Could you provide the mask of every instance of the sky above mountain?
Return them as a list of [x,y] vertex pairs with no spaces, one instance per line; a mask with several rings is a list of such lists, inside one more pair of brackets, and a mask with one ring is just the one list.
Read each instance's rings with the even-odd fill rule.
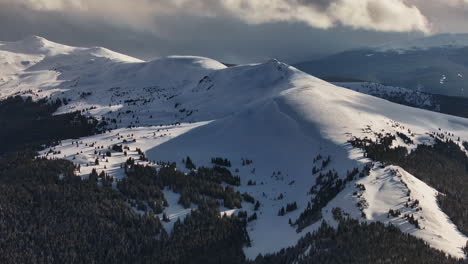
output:
[[262,60],[274,57],[290,62],[294,62],[324,55],[351,48],[422,36],[430,34],[453,32],[465,32],[468,25],[468,0],[263,0],[60,0],[0,0],[0,39],[13,41],[32,34],[39,35],[54,41],[80,46],[103,46],[144,59],[173,54],[188,54],[212,57],[222,61],[236,63]]

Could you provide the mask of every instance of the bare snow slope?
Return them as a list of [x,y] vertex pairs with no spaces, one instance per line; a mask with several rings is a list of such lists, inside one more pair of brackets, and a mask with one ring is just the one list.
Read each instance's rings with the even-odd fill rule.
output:
[[[458,231],[456,227],[440,209],[438,205],[437,198],[438,192],[403,169],[397,166],[391,166],[383,168],[378,163],[371,171],[370,176],[364,178],[357,181],[355,186],[349,186],[336,197],[333,201],[329,203],[325,209],[326,213],[323,217],[329,221],[333,222],[333,217],[330,210],[336,207],[347,208],[345,210],[351,217],[364,220],[369,222],[376,221],[394,225],[402,231],[423,239],[435,248],[442,250],[453,256],[463,257],[463,253],[462,248],[466,242],[467,238]],[[418,222],[421,228],[417,228],[409,222],[405,215],[413,215]],[[365,204],[364,213],[367,217],[364,219],[360,210],[355,205],[359,203]],[[388,213],[390,209],[395,211],[399,211],[401,215],[393,216]],[[357,184],[363,185],[365,190],[360,189]]]
[[[344,178],[347,170],[362,166],[368,162],[360,151],[352,149],[347,142],[351,136],[374,136],[373,132],[395,133],[411,130],[412,138],[416,143],[430,143],[431,139],[427,133],[442,130],[468,141],[468,120],[395,104],[384,100],[332,85],[275,60],[260,64],[245,65],[229,68],[211,59],[196,57],[171,57],[143,62],[99,48],[88,49],[68,47],[35,37],[15,44],[0,44],[0,50],[5,53],[0,59],[7,61],[0,69],[0,98],[16,94],[66,99],[67,103],[59,111],[83,110],[87,113],[108,120],[111,128],[119,128],[108,133],[78,140],[69,140],[54,148],[48,156],[66,158],[82,165],[83,177],[94,168],[107,171],[116,178],[124,176],[120,165],[125,158],[116,154],[98,166],[94,165],[96,145],[107,149],[114,144],[128,144],[134,156],[137,148],[143,149],[150,160],[180,161],[188,155],[198,165],[209,165],[212,156],[231,159],[232,168],[242,179],[241,192],[248,192],[261,202],[257,220],[249,224],[248,229],[253,246],[245,249],[247,256],[253,258],[260,253],[271,253],[296,243],[301,236],[317,227],[318,223],[298,233],[288,223],[289,218],[295,221],[312,197],[308,194],[316,176],[311,173],[316,155],[331,156],[331,162],[325,170],[334,169]],[[466,240],[435,203],[433,192],[420,183],[408,186],[426,193],[419,198],[424,212],[437,211],[428,220],[425,233],[419,233],[405,225],[399,225],[402,230],[423,238],[430,244],[456,256],[464,256],[460,248]],[[369,201],[369,221],[380,220],[387,206],[399,204],[401,198],[393,195],[401,186],[386,185],[378,195],[370,192],[366,196]],[[351,213],[357,210],[355,203],[351,203],[340,195],[329,205],[343,205],[345,211]],[[278,217],[279,208],[296,201],[299,209]],[[168,213],[178,216],[177,205],[169,205]],[[379,178],[385,171],[376,171],[370,177]],[[242,159],[254,160],[252,164],[242,166]],[[253,214],[253,206],[245,203],[244,208]],[[257,185],[246,185],[249,180],[255,181]],[[333,208],[324,208],[325,216]],[[140,126],[136,128],[124,128],[130,125]],[[441,236],[441,240],[434,240],[435,235]],[[41,154],[47,155],[48,149]]]

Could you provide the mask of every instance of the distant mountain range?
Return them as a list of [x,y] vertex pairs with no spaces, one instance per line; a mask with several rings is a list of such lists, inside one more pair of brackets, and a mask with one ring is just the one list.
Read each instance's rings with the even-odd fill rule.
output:
[[316,60],[299,63],[294,66],[308,73],[327,80],[356,80],[380,83],[387,85],[403,87],[417,91],[436,94],[467,97],[468,71],[468,34],[442,34],[414,40],[397,42],[379,46],[350,50]]

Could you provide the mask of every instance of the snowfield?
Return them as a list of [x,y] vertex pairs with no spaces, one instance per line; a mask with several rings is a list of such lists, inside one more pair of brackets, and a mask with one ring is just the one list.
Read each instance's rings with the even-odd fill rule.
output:
[[[261,202],[257,220],[249,223],[248,230],[253,245],[244,251],[249,258],[255,258],[259,254],[271,253],[295,244],[300,237],[318,227],[320,221],[298,233],[287,221],[296,219],[311,199],[309,191],[314,184],[316,175],[311,174],[316,155],[331,156],[331,162],[325,170],[336,170],[343,179],[354,167],[361,168],[369,162],[360,150],[353,149],[347,142],[353,136],[374,137],[374,132],[394,133],[411,131],[412,138],[416,144],[433,142],[428,133],[441,131],[454,134],[453,138],[468,140],[468,120],[451,116],[395,104],[381,99],[330,84],[275,60],[259,64],[243,65],[229,68],[209,58],[173,56],[145,62],[101,48],[75,48],[54,43],[38,37],[32,37],[16,43],[0,43],[0,98],[16,95],[65,100],[67,104],[61,107],[58,113],[78,110],[109,122],[110,132],[85,138],[62,141],[60,145],[40,152],[43,156],[68,159],[81,166],[80,174],[85,178],[95,167],[99,172],[103,170],[116,178],[125,177],[121,165],[129,156],[138,159],[137,147],[145,152],[149,161],[139,163],[157,166],[156,161],[176,161],[183,171],[182,160],[189,155],[197,166],[209,166],[211,157],[228,158],[232,164],[231,171],[241,177],[243,183],[237,190],[249,193]],[[338,207],[362,221],[380,221],[398,226],[403,231],[424,239],[432,246],[458,257],[464,257],[461,247],[465,245],[468,238],[461,234],[438,206],[435,198],[437,191],[399,168],[391,166],[386,168],[373,167],[370,176],[355,183],[365,185],[365,191],[359,191],[355,185],[349,184],[323,211],[325,220],[332,222],[331,209]],[[165,210],[172,222],[190,212],[177,204],[177,194],[167,192],[169,207]],[[424,228],[419,230],[402,217],[387,217],[389,209],[400,210],[404,213],[411,210]],[[102,156],[116,143],[128,147],[127,155],[111,151],[111,157]],[[296,201],[299,209],[278,217],[279,208]],[[421,211],[406,207],[408,189],[413,201],[418,200]],[[364,220],[356,204],[361,198],[368,202]],[[253,204],[243,204],[243,210],[253,213]],[[243,165],[242,159],[252,160],[253,164]],[[255,181],[257,185],[246,185],[249,180]],[[399,141],[400,145],[415,148]],[[100,165],[94,165],[96,158]]]

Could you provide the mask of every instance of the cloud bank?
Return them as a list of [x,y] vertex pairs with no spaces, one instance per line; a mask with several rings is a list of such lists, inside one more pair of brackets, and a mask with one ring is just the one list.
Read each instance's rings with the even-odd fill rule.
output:
[[[423,15],[418,7],[403,0],[130,0],[0,0],[1,1],[11,1],[33,10],[65,12],[74,15],[82,15],[98,17],[113,23],[119,23],[137,27],[143,27],[147,30],[157,30],[155,22],[161,17],[171,16],[228,17],[234,18],[248,24],[258,24],[280,22],[303,23],[309,26],[322,29],[327,29],[339,26],[344,26],[356,29],[371,30],[389,32],[398,32],[417,31],[428,33],[432,30],[427,18]],[[448,0],[454,2],[464,0]]]
[[0,0],[0,40],[15,41],[32,34],[39,35],[56,42],[78,46],[101,46],[144,59],[176,54],[205,56],[232,63],[256,62],[274,57],[289,62],[297,62],[330,54],[353,48],[421,37],[425,34],[448,32],[468,32],[468,0]]

